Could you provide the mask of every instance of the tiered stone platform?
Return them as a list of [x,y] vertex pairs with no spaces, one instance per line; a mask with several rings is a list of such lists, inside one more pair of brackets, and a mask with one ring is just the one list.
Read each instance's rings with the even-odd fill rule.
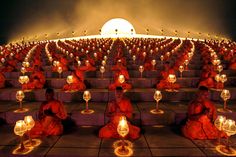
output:
[[[114,92],[108,90],[109,84],[113,82],[113,74],[110,69],[114,63],[110,61],[106,67],[106,71],[102,79],[98,64],[96,72],[89,72],[85,73],[85,82],[88,90],[91,92],[92,98],[89,102],[89,108],[94,109],[94,113],[90,115],[84,115],[79,112],[85,108],[85,103],[82,97],[83,91],[80,92],[68,93],[61,90],[66,81],[66,77],[72,72],[63,72],[60,79],[58,73],[51,72],[51,67],[45,58],[43,61],[43,67],[46,78],[46,84],[44,88],[25,93],[25,98],[22,106],[29,108],[29,111],[25,113],[14,113],[13,111],[18,108],[15,98],[16,91],[22,88],[17,79],[21,72],[7,72],[3,74],[7,77],[6,88],[0,90],[0,120],[6,123],[0,127],[0,156],[11,156],[12,149],[20,142],[13,133],[13,126],[16,120],[22,119],[25,115],[31,115],[36,119],[38,110],[41,102],[45,100],[44,92],[46,87],[50,87],[55,89],[55,98],[61,100],[65,105],[69,115],[69,120],[65,125],[65,135],[54,137],[50,137],[42,139],[43,143],[29,154],[29,156],[114,156],[112,144],[115,140],[99,139],[97,135],[99,128],[103,126],[108,120],[104,115],[108,101],[114,99]],[[182,86],[178,92],[172,92],[162,91],[163,98],[160,102],[160,108],[164,110],[164,114],[158,115],[154,115],[150,113],[151,109],[155,108],[155,102],[153,98],[156,83],[160,80],[160,72],[163,65],[157,56],[157,70],[153,71],[144,71],[143,78],[140,78],[140,73],[138,69],[139,64],[134,64],[129,54],[125,52],[128,62],[127,68],[131,79],[128,82],[132,84],[133,88],[124,94],[131,99],[134,110],[132,123],[142,128],[142,135],[140,139],[133,141],[134,156],[221,156],[216,151],[213,141],[188,140],[180,134],[180,127],[186,118],[188,102],[194,98],[197,91],[197,87],[200,77],[202,65],[199,52],[195,52],[193,57],[188,67],[190,69],[183,72],[183,76],[181,79],[179,72],[176,72],[177,78],[177,82]],[[236,108],[235,104],[236,100],[236,71],[225,68],[222,73],[227,74],[228,81],[225,83],[226,89],[230,89],[231,95],[228,105],[234,112],[225,114],[229,118],[236,119]],[[220,91],[210,90],[210,97],[216,104],[217,108],[223,107],[223,102],[220,96]],[[232,145],[236,148],[236,138],[232,136]],[[108,57],[108,61],[113,59],[112,51]],[[223,67],[227,67],[223,60]],[[16,69],[20,70],[20,63]]]

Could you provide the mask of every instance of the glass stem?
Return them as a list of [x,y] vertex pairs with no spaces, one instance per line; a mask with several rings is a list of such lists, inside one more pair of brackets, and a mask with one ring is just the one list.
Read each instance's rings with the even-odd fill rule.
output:
[[218,143],[220,146],[221,142],[220,131],[219,133],[218,131]]
[[86,111],[88,111],[88,101],[86,101]]
[[227,141],[226,148],[228,150],[230,150],[229,137],[227,137]]
[[29,130],[28,132],[28,136],[30,145],[32,145],[32,139],[29,134]]
[[22,109],[22,101],[18,102],[20,103],[20,109]]
[[121,145],[122,148],[120,149],[125,150],[125,142],[123,137],[122,140],[122,147]]
[[157,101],[156,104],[156,111],[160,110],[159,109],[159,101]]
[[225,111],[227,107],[226,100],[224,102],[224,109]]
[[20,143],[21,141],[20,148],[22,150],[26,149],[25,148],[23,141],[23,136],[20,136]]

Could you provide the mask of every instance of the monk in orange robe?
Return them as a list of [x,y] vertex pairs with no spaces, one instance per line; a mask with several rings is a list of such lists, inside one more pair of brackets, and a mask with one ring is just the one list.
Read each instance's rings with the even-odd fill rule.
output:
[[30,81],[27,83],[22,85],[22,89],[25,90],[38,89],[42,89],[46,81],[45,77],[42,71],[39,70],[39,67],[36,67],[34,72],[32,73],[30,77]]
[[66,91],[82,91],[86,89],[86,87],[82,80],[75,74],[77,74],[76,72],[72,72],[73,79],[73,83],[69,84],[68,83],[63,86],[63,90]]
[[115,79],[116,81],[119,76],[120,75],[124,75],[124,76],[127,81],[130,77],[129,78],[129,74],[126,67],[123,65],[121,60],[118,60],[116,65],[115,65],[110,69],[115,72],[114,77],[114,81]]
[[204,86],[210,88],[214,88],[215,86],[215,79],[214,79],[217,73],[214,71],[214,67],[210,64],[212,63],[207,63],[209,64],[204,65],[203,70],[201,76],[200,82],[199,83],[199,87],[202,86]]
[[38,115],[38,121],[36,121],[35,126],[30,130],[29,135],[29,136],[33,138],[42,136],[57,135],[61,135],[63,132],[63,126],[61,122],[63,120],[67,118],[67,113],[65,109],[63,104],[59,101],[54,99],[54,93],[53,89],[48,88],[46,91],[45,95],[46,97],[46,101],[41,104]]
[[236,70],[236,57],[232,57],[229,62],[229,69]]
[[[106,116],[110,118],[110,121],[104,127],[100,129],[99,133],[99,137],[102,138],[118,138],[120,137],[118,133],[117,132],[117,128],[121,116],[126,116],[127,119],[130,119],[132,116],[133,110],[132,105],[129,99],[124,97],[123,95],[123,91],[122,87],[117,87],[115,93],[115,101],[109,102],[108,107],[105,114],[106,114]],[[128,137],[132,139],[136,139],[139,138],[140,134],[140,128],[137,127],[132,125],[128,122],[129,130],[129,132],[127,136]]]
[[15,60],[11,59],[7,61],[6,61],[3,68],[2,67],[1,72],[9,72],[16,71],[17,62]]
[[162,79],[161,79],[159,83],[157,83],[156,88],[160,90],[165,89],[173,89],[178,90],[180,87],[180,85],[176,83],[173,83],[173,84],[168,81],[168,78],[169,74],[175,74],[175,72],[171,67],[170,69],[169,62],[166,62],[164,66],[165,69],[161,72]]
[[36,69],[34,68],[41,67],[42,67],[42,63],[39,57],[38,56],[36,57],[35,58],[32,63],[32,66],[27,68],[26,69],[27,72],[32,72]]
[[0,88],[4,88],[5,86],[5,80],[6,80],[4,75],[2,75],[4,74],[0,72]]
[[79,70],[87,72],[90,71],[95,71],[96,69],[97,68],[93,66],[89,61],[90,60],[86,60],[85,62],[85,66],[83,66],[79,67]]
[[125,82],[121,83],[120,83],[118,79],[116,80],[115,81],[115,82],[111,84],[110,84],[108,88],[110,89],[108,90],[114,90],[118,87],[122,87],[125,91],[130,90],[132,87],[132,85],[128,83]]
[[226,137],[225,133],[219,131],[214,125],[214,121],[216,118],[216,108],[213,103],[209,100],[209,92],[207,87],[201,86],[200,88],[199,86],[199,91],[196,98],[189,104],[188,109],[188,118],[187,123],[183,126],[182,131],[183,135],[188,138],[193,139],[216,139],[220,136],[221,137]]

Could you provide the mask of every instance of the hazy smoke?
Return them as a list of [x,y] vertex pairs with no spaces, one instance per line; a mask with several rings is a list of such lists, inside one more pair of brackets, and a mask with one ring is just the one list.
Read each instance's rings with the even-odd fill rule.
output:
[[221,9],[221,3],[213,0],[138,0],[114,0],[116,1],[108,0],[82,0],[78,1],[72,0],[60,0],[54,1],[45,1],[39,9],[33,11],[37,13],[24,15],[26,20],[19,23],[12,34],[11,33],[10,41],[18,39],[22,39],[22,37],[29,37],[33,40],[37,36],[38,39],[45,39],[45,34],[48,34],[48,38],[58,38],[57,33],[60,32],[59,38],[72,36],[72,31],[75,31],[75,36],[83,35],[83,31],[86,30],[88,35],[98,34],[103,24],[110,19],[119,17],[127,20],[132,23],[137,33],[141,34],[145,34],[145,29],[150,29],[149,33],[160,35],[160,30],[164,29],[164,35],[174,35],[174,30],[177,30],[179,36],[186,37],[189,30],[191,37],[200,37],[199,32],[201,32],[203,38],[207,37],[207,33],[227,37],[229,37],[224,26],[219,10]]

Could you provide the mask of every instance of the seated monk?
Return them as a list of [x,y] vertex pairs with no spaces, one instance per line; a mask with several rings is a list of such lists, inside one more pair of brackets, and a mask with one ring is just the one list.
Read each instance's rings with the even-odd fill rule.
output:
[[229,64],[229,69],[236,70],[236,57],[234,57],[230,59]]
[[[132,105],[129,99],[124,97],[123,95],[123,91],[122,87],[117,87],[115,91],[115,101],[113,101],[108,103],[108,107],[106,110],[106,116],[110,118],[110,121],[104,127],[100,129],[99,133],[99,137],[102,138],[118,138],[120,137],[118,133],[117,132],[117,127],[121,116],[126,116],[126,119],[130,119],[132,116],[133,110]],[[128,137],[132,139],[136,139],[139,138],[140,134],[140,128],[139,128],[128,123],[129,127],[129,132],[127,136]]]
[[67,118],[67,113],[65,109],[63,104],[59,101],[54,99],[54,93],[53,89],[48,88],[45,93],[46,101],[41,104],[38,115],[38,121],[36,121],[35,126],[30,130],[29,135],[30,137],[34,138],[42,136],[57,135],[61,135],[63,132],[63,126],[61,122],[62,120]]
[[11,72],[16,71],[16,67],[17,65],[16,61],[11,59],[11,60],[6,61],[4,64],[3,69],[2,67],[1,72]]
[[214,88],[216,86],[215,83],[215,77],[217,73],[213,70],[213,67],[209,64],[208,64],[204,66],[202,71],[200,80],[199,84],[199,88],[200,86],[204,86],[208,88]]
[[129,78],[129,74],[127,70],[126,66],[123,65],[121,60],[118,60],[116,65],[114,65],[111,69],[114,73],[114,80],[116,80],[119,76],[120,75],[124,75],[124,76],[127,81],[130,77]]
[[31,74],[30,79],[31,80],[27,83],[22,85],[22,89],[25,90],[38,89],[42,89],[45,83],[46,82],[45,77],[42,71],[41,72],[38,66],[36,66],[35,69],[35,71]]
[[148,71],[149,71],[154,69],[152,63],[151,65],[151,60],[145,60],[144,67],[145,70]]
[[168,81],[168,77],[170,73],[171,74],[175,75],[175,71],[171,68],[170,69],[169,62],[166,62],[164,66],[164,70],[161,73],[162,78],[158,84],[157,82],[156,88],[160,90],[167,89],[173,89],[178,90],[180,87],[180,85],[176,83],[173,83],[173,84]]
[[125,82],[121,83],[117,80],[115,82],[109,85],[109,90],[114,90],[118,87],[122,87],[125,91],[130,90],[132,87],[132,85],[128,83]]
[[128,83],[126,83],[126,79],[124,75],[120,75],[117,77],[115,77],[115,82],[111,84],[110,84],[108,88],[110,89],[108,90],[115,90],[117,86],[118,87],[121,87],[126,91],[131,89],[132,87],[132,85]]
[[68,83],[63,86],[63,91],[82,91],[86,89],[86,87],[82,80],[76,75],[76,72],[72,72],[72,77],[73,75],[72,81],[73,79],[72,83],[68,84]]
[[5,77],[1,71],[0,73],[0,88],[4,88],[5,86],[5,79],[6,81]]
[[85,62],[85,66],[83,66],[79,67],[79,70],[87,72],[90,71],[95,71],[96,69],[97,68],[91,65],[93,64],[90,64],[89,60],[86,60]]
[[183,135],[188,138],[193,139],[216,139],[220,136],[221,137],[226,137],[225,133],[219,131],[214,125],[214,121],[216,118],[216,108],[213,103],[209,100],[209,92],[207,87],[201,86],[200,85],[199,90],[199,91],[196,98],[191,102],[190,103],[188,107],[188,118],[187,123],[183,126],[182,131]]
[[26,71],[29,72],[33,72],[35,69],[36,68],[38,67],[36,66],[41,67],[42,67],[42,63],[39,57],[36,57],[32,63],[32,66],[26,68]]

